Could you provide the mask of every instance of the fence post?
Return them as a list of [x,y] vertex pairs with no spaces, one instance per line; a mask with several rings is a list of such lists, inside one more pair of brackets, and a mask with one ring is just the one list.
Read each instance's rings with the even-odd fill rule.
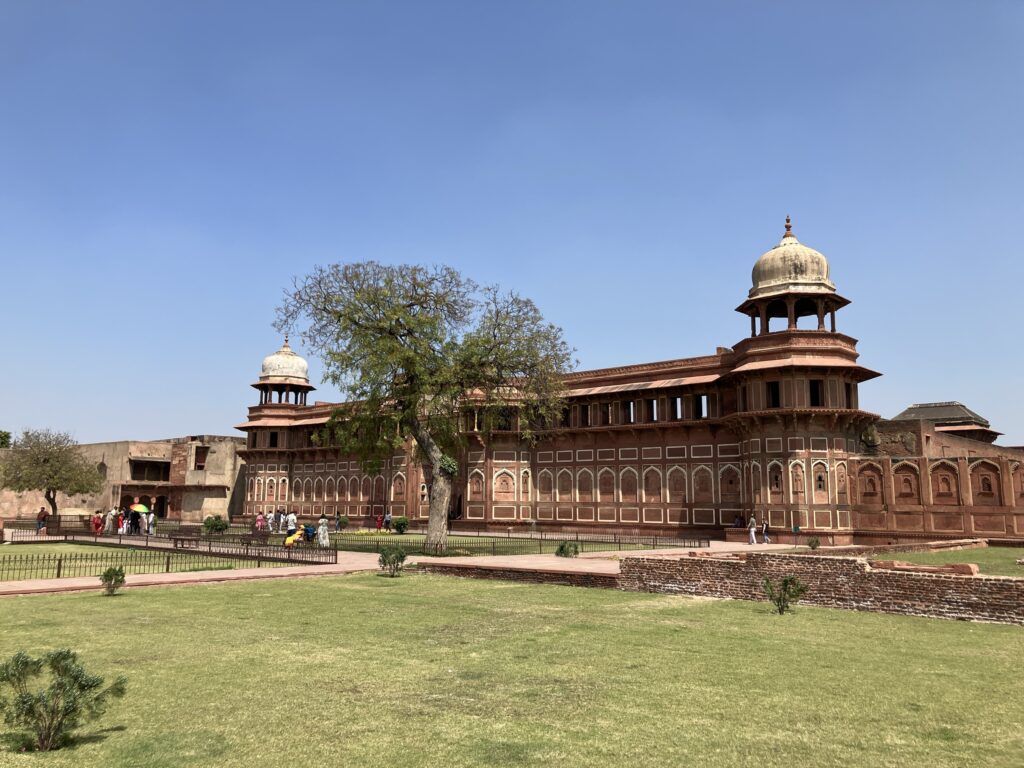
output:
[[58,557],[56,571],[56,578],[61,578],[63,557]]
[[492,539],[491,543],[492,555],[492,556],[495,555],[495,549],[496,541]]
[[171,556],[169,553],[166,557],[166,564],[165,571],[166,573],[170,573],[171,569]]

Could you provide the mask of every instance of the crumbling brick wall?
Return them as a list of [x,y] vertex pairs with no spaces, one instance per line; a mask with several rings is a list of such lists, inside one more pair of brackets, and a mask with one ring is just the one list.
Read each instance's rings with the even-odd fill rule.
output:
[[707,557],[660,558],[628,557],[621,561],[620,588],[626,590],[764,601],[763,581],[766,577],[776,581],[787,575],[795,576],[809,588],[800,602],[818,606],[945,618],[1024,624],[1024,578],[935,574],[873,569],[865,559],[821,556],[748,553],[744,561]]

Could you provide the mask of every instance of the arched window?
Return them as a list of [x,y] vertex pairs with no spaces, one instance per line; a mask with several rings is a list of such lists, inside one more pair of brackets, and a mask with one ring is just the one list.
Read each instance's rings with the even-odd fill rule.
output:
[[521,499],[524,501],[530,501],[532,492],[530,470],[524,470],[521,474]]
[[288,500],[288,482],[287,478],[282,478],[279,486],[278,497],[278,501],[284,502]]
[[484,501],[483,480],[483,475],[479,471],[475,471],[470,474],[468,489],[468,497],[469,501]]
[[672,468],[668,474],[668,484],[669,501],[676,503],[687,501],[686,484],[686,478],[684,472],[678,468]]
[[638,497],[637,480],[637,476],[635,471],[631,469],[627,469],[620,475],[620,493],[622,502],[636,502]]
[[599,473],[598,480],[598,493],[600,502],[611,503],[615,502],[615,478],[612,470],[604,469]]
[[572,501],[572,475],[568,470],[564,470],[558,473],[557,482],[557,501]]
[[577,497],[580,502],[593,502],[593,476],[589,470],[580,470],[577,475]]
[[551,501],[553,496],[553,479],[551,473],[546,470],[542,470],[539,475],[538,482],[538,492],[540,501]]

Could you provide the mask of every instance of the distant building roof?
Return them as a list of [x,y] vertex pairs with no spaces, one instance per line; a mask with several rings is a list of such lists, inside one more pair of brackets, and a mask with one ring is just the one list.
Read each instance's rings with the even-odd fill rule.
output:
[[975,425],[986,428],[990,428],[990,423],[984,418],[957,401],[913,404],[896,416],[891,420],[925,420],[941,425]]

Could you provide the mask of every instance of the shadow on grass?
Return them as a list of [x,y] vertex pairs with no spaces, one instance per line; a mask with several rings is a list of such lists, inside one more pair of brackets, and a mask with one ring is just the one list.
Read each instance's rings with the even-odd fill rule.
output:
[[[111,734],[127,731],[127,727],[123,724],[88,733],[72,733],[58,749],[62,751],[72,751],[80,746],[101,743],[107,739]],[[26,732],[7,732],[0,735],[0,748],[3,752],[32,753],[36,752],[34,738]]]

